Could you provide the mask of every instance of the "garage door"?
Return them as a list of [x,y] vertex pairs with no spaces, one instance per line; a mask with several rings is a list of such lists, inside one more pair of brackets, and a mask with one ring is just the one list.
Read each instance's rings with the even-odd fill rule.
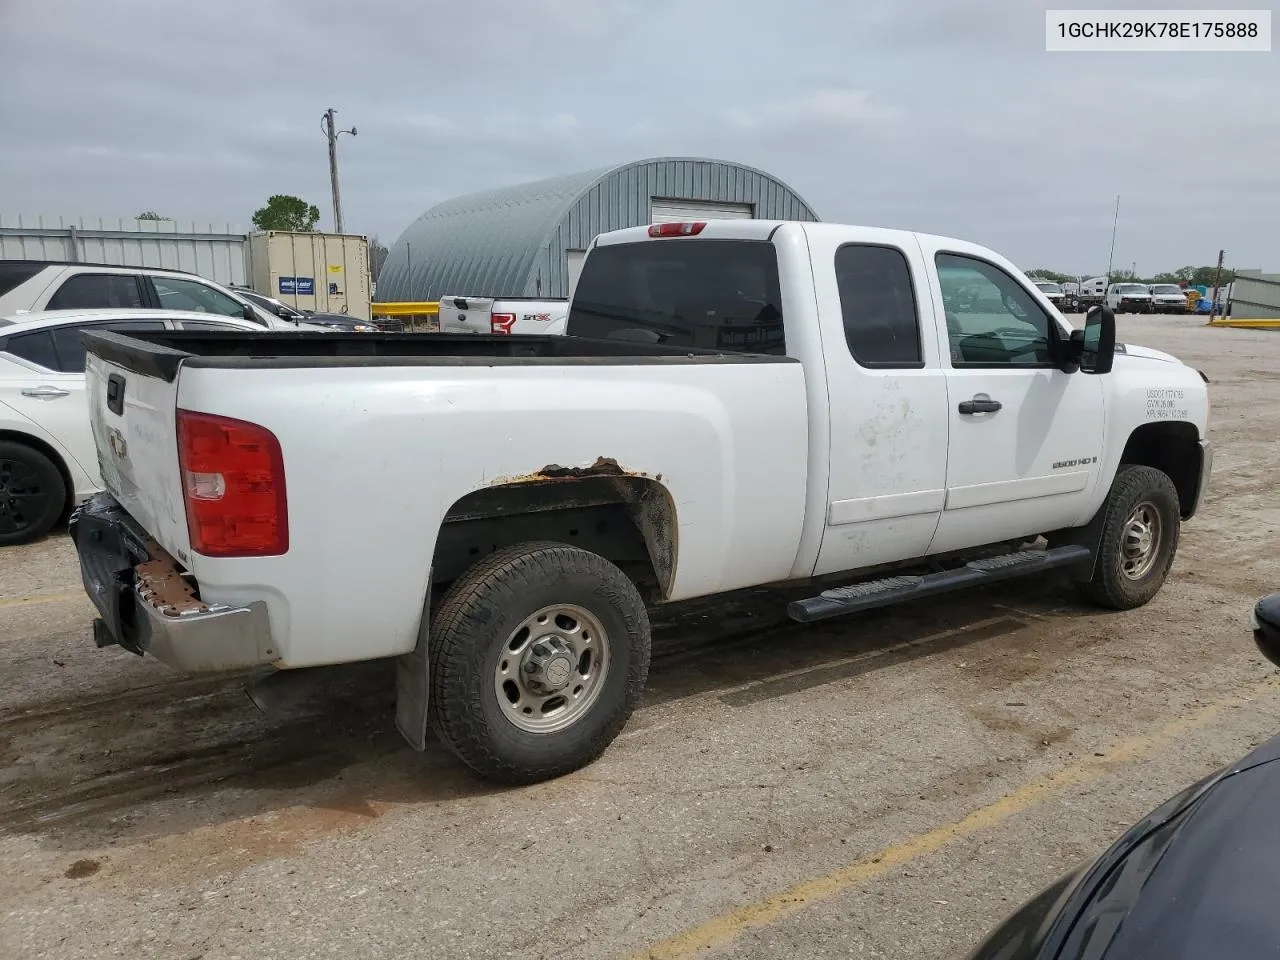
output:
[[715,219],[750,219],[754,215],[752,203],[731,203],[704,201],[661,199],[655,198],[651,202],[650,223],[659,223],[693,221]]

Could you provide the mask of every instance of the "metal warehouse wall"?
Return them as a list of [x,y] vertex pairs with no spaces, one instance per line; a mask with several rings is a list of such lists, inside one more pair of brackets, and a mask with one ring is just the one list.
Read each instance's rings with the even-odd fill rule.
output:
[[1266,274],[1259,270],[1250,270],[1237,273],[1231,289],[1231,317],[1246,319],[1273,319],[1280,318],[1280,274]]
[[245,246],[248,236],[238,225],[166,221],[113,220],[0,214],[0,259],[33,259],[142,266],[185,270],[224,284],[243,284],[245,280]]
[[432,301],[446,295],[510,297],[564,297],[568,295],[567,250],[583,250],[601,232],[649,223],[654,199],[751,204],[757,219],[818,221],[810,206],[784,183],[766,173],[734,163],[707,159],[661,158],[634,162],[460,197],[438,204],[409,226],[391,248],[377,281],[380,301]]
[[538,252],[534,270],[526,282],[524,296],[535,296],[538,269],[542,271],[544,296],[568,297],[567,250],[583,250],[599,233],[649,223],[652,199],[672,199],[753,204],[756,219],[818,221],[818,217],[801,197],[774,177],[750,168],[722,162],[672,159],[631,164],[608,174],[581,197],[555,229],[547,246]]

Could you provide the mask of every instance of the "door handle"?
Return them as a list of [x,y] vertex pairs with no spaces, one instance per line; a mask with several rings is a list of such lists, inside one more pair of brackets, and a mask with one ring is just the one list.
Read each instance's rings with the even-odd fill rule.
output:
[[69,395],[69,391],[50,386],[38,386],[40,387],[27,388],[21,389],[21,394],[26,397],[38,399],[55,399],[65,397]]
[[993,413],[999,411],[1002,407],[1001,402],[985,397],[975,397],[974,399],[960,402],[958,406],[959,414],[968,415],[983,413]]

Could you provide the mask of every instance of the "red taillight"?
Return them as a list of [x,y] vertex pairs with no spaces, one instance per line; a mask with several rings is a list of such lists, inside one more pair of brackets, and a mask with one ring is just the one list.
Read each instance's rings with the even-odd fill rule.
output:
[[252,423],[208,414],[179,410],[177,421],[179,459],[191,548],[198,553],[214,557],[272,556],[286,553],[289,545],[286,493],[282,453],[278,440],[268,429]]
[[659,238],[698,235],[706,226],[706,222],[682,222],[678,223],[671,223],[653,224],[649,226],[648,233],[650,237]]
[[516,315],[512,313],[493,313],[491,316],[491,334],[511,334],[513,326],[516,320]]

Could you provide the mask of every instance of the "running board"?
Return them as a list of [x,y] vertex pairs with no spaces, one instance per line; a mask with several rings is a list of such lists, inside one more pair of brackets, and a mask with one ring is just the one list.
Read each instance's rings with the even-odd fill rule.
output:
[[928,574],[895,576],[826,590],[819,595],[790,603],[787,609],[789,617],[798,622],[809,623],[983,584],[1030,575],[1061,567],[1088,563],[1093,556],[1089,548],[1076,544],[1047,549],[1023,551],[971,561],[960,568]]

